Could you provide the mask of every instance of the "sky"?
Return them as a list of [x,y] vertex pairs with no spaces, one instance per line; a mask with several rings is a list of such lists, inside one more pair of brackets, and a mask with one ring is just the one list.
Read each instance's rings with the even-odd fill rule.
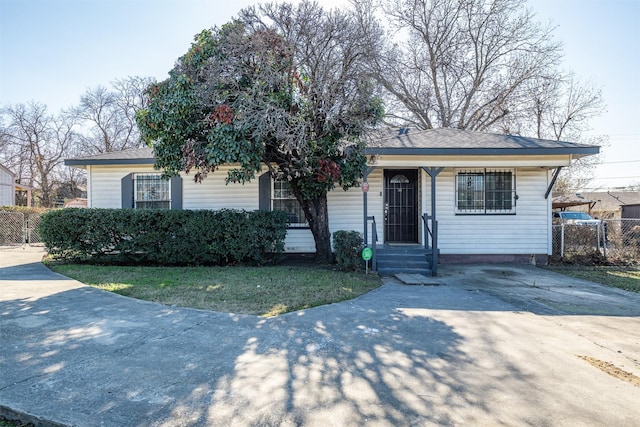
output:
[[[251,0],[0,0],[0,105],[23,103],[34,101],[46,104],[51,114],[78,104],[81,95],[88,89],[130,76],[149,76],[161,80],[166,78],[176,59],[187,51],[195,34],[203,29],[228,22],[242,8],[258,1]],[[589,189],[615,188],[640,183],[640,0],[529,0],[528,5],[540,22],[550,22],[556,26],[555,37],[564,44],[563,69],[575,72],[576,76],[601,88],[607,108],[603,114],[592,121],[590,135],[608,135],[610,144],[602,148],[603,164],[598,167]],[[321,5],[329,7],[344,4],[347,0],[320,0]]]

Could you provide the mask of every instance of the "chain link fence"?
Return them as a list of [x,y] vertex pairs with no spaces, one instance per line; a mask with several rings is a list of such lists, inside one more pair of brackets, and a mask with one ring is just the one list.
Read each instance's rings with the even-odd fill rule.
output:
[[7,246],[28,244],[33,245],[37,245],[42,244],[39,233],[38,228],[40,221],[40,214],[27,214],[20,212],[14,212],[0,211],[0,246]]
[[581,225],[565,223],[553,225],[553,256],[567,261],[597,255],[613,262],[634,263],[640,262],[640,219],[606,219],[595,225]]

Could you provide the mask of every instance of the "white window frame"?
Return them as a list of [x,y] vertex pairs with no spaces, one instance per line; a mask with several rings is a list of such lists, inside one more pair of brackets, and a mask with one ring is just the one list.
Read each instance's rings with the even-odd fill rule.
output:
[[136,209],[171,209],[171,180],[162,178],[160,173],[135,173],[133,176],[133,191],[134,195],[133,206]]
[[[471,169],[457,169],[454,176],[455,206],[455,213],[461,215],[496,215],[515,214],[517,197],[516,192],[516,170],[512,168],[501,169],[491,168],[475,168]],[[487,188],[488,177],[498,178],[497,186],[503,188]],[[499,182],[500,178],[504,179],[510,173],[510,180]],[[466,184],[460,180],[466,178]],[[466,198],[466,203],[460,203]],[[502,204],[501,208],[495,204]]]
[[[272,188],[273,190],[271,198],[271,210],[282,210],[288,215],[288,228],[308,228],[309,226],[306,220],[302,207],[292,192],[288,181],[284,179],[272,179]],[[284,208],[282,208],[282,204],[285,204]],[[303,223],[299,221],[303,219]]]

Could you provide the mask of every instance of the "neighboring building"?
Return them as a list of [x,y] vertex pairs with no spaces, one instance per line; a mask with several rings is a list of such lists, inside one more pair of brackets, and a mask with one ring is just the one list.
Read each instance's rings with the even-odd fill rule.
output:
[[621,218],[624,219],[640,219],[640,203],[636,203],[638,204],[629,204],[621,206]]
[[[423,215],[435,215],[438,221],[440,262],[483,261],[529,262],[532,254],[543,263],[552,252],[551,235],[551,189],[560,167],[569,166],[572,160],[599,153],[599,147],[557,141],[447,129],[405,132],[377,140],[365,150],[370,164],[367,174],[368,192],[364,193],[361,188],[337,189],[328,194],[330,231],[345,230],[364,231],[366,216],[375,216],[380,244],[424,244],[425,226]],[[295,199],[291,195],[286,182],[275,181],[265,173],[248,184],[224,184],[228,167],[222,167],[199,184],[186,175],[164,181],[154,167],[152,151],[147,148],[65,160],[65,165],[87,169],[87,198],[89,208],[247,209],[283,209],[289,214],[291,224],[285,244],[287,252],[315,252],[314,240]]]
[[15,174],[3,165],[0,165],[0,206],[11,206],[15,205],[15,193],[16,189],[15,182]]
[[14,173],[3,165],[0,165],[0,206],[12,206],[16,204],[16,192],[23,192],[24,194],[21,198],[26,204],[26,206],[31,206],[31,188],[20,184],[16,183],[16,178]]
[[88,204],[86,198],[75,198],[65,202],[63,205],[64,208],[86,208]]
[[632,204],[640,204],[640,192],[636,191],[605,191],[601,192],[585,192],[580,194],[584,197],[596,201],[592,208],[593,215],[602,218],[620,218],[622,213],[621,206]]
[[562,196],[554,197],[554,206],[558,206],[558,201],[564,201],[568,200],[572,202],[570,210],[584,211],[589,213],[591,216],[603,219],[611,219],[620,218],[622,213],[622,206],[627,205],[640,204],[640,191],[599,191],[597,192],[582,192],[569,196]]

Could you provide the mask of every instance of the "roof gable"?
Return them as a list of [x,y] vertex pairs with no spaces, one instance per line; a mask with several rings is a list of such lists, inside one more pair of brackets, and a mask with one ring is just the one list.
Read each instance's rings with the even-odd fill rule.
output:
[[15,179],[15,173],[10,170],[10,169],[5,166],[1,164],[0,165],[0,170],[7,171],[5,172],[12,176],[12,179]]

